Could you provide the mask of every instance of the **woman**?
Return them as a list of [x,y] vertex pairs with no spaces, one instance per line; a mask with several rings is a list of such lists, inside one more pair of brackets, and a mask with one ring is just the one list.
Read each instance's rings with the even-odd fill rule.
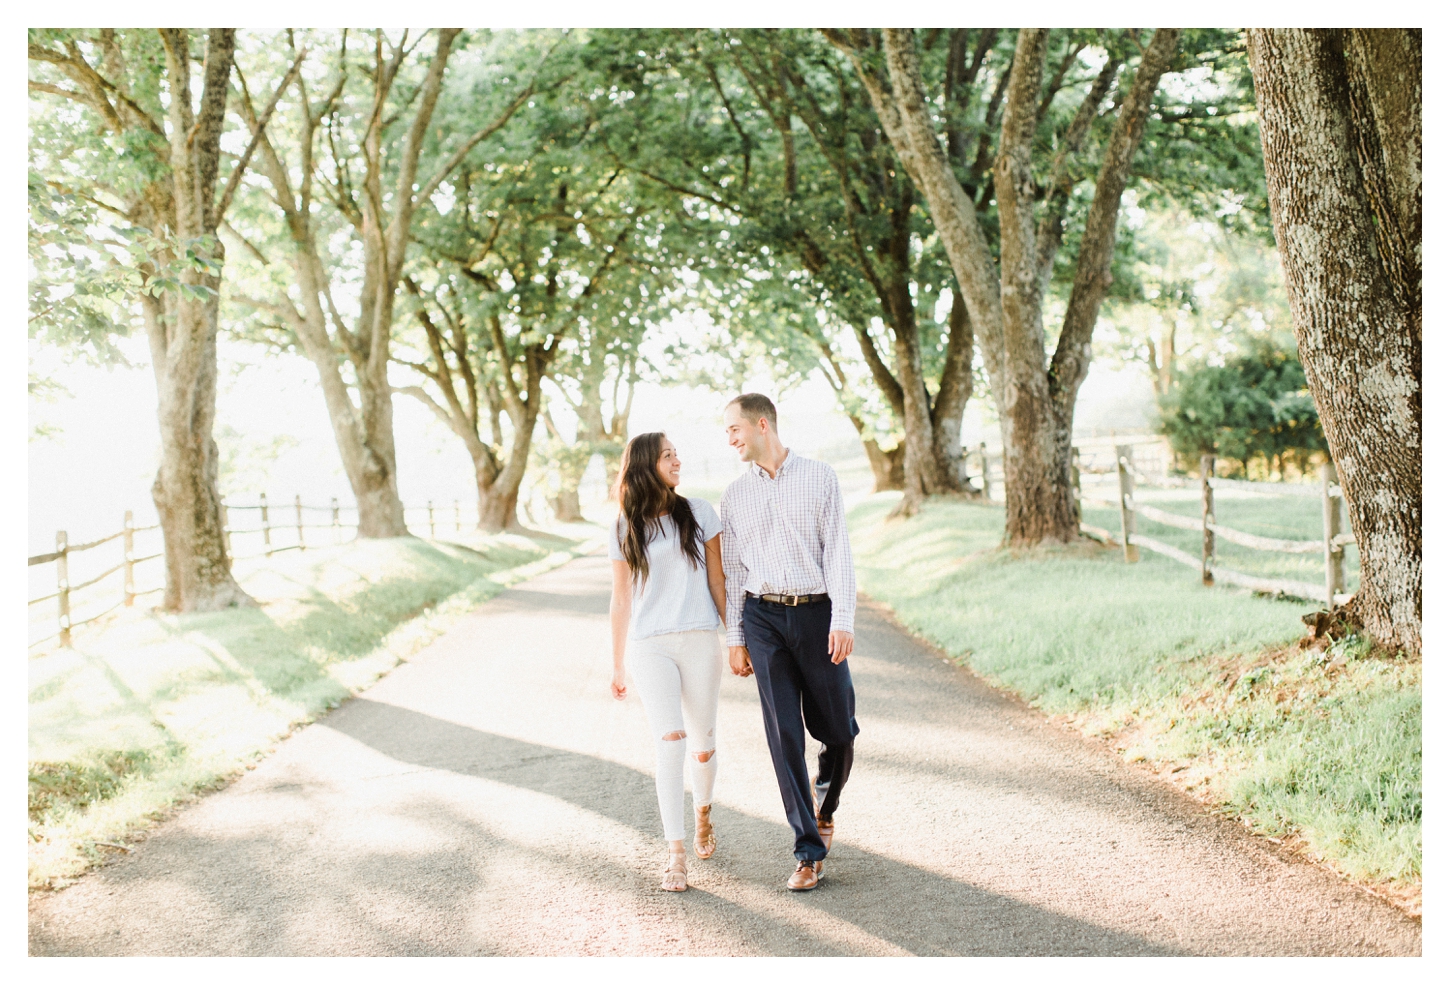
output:
[[687,889],[683,816],[683,771],[688,750],[696,814],[694,850],[701,859],[711,857],[717,844],[709,814],[716,772],[715,729],[723,656],[716,631],[725,613],[725,585],[720,546],[721,523],[714,508],[704,499],[677,496],[681,464],[674,446],[662,432],[651,432],[634,437],[626,448],[619,478],[620,513],[610,545],[614,576],[610,611],[613,636],[613,697],[626,698],[625,659],[628,650],[630,670],[655,738],[657,756],[656,791],[669,853],[661,888],[670,892]]

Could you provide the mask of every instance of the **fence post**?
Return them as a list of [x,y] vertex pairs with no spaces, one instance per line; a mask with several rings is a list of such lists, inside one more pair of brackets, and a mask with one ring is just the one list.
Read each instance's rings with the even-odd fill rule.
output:
[[133,605],[135,596],[134,591],[134,570],[133,551],[134,543],[133,536],[134,532],[133,511],[127,510],[124,515],[123,532],[124,594],[125,592],[124,604],[129,607]]
[[455,519],[455,533],[461,533],[461,507],[459,501],[455,499],[454,507]]
[[338,501],[336,497],[331,497],[331,509],[332,525],[334,533],[334,544],[340,543],[340,511]]
[[1212,479],[1215,466],[1215,456],[1211,454],[1203,454],[1200,460],[1200,469],[1202,480],[1202,557],[1201,572],[1203,585],[1211,587],[1214,583],[1212,564],[1215,552],[1215,536],[1212,527],[1216,522]]
[[991,497],[989,473],[989,462],[986,443],[982,441],[979,445],[979,452],[981,457],[982,469],[982,490],[983,500],[987,502],[991,501]]
[[1337,487],[1337,471],[1333,463],[1320,466],[1323,507],[1323,533],[1325,549],[1327,608],[1332,611],[1335,605],[1335,595],[1344,589],[1344,557],[1343,546],[1335,541],[1342,529],[1341,503],[1342,499],[1342,487]]
[[300,550],[305,550],[304,528],[303,517],[303,509],[300,498],[300,494],[295,494],[294,499],[297,531]]
[[260,509],[262,526],[262,530],[264,537],[265,553],[268,557],[272,554],[270,534],[269,513],[266,494],[261,492],[260,497]]
[[56,562],[58,597],[58,618],[60,630],[60,644],[67,647],[71,646],[71,626],[68,571],[68,535],[63,529],[56,532],[56,550],[58,555]]
[[430,540],[436,539],[434,509],[433,503],[430,499],[427,503],[428,522],[430,534]]
[[220,504],[222,531],[225,549],[227,553],[227,561],[229,569],[233,559],[233,552],[231,538],[231,532],[229,520],[229,509],[225,502]]
[[1135,530],[1134,501],[1134,483],[1131,471],[1131,445],[1115,445],[1120,493],[1120,515],[1125,561],[1130,564],[1139,560],[1139,549],[1130,541]]

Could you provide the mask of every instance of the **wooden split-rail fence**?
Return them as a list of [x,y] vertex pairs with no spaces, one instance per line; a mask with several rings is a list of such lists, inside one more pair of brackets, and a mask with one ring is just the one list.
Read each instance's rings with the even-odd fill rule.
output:
[[[1161,510],[1136,500],[1136,482],[1141,476],[1133,466],[1131,446],[1121,445],[1116,447],[1119,494],[1117,503],[1079,497],[1081,504],[1115,509],[1119,511],[1121,544],[1126,562],[1138,562],[1140,546],[1197,570],[1205,587],[1221,582],[1267,593],[1325,602],[1329,608],[1346,603],[1352,596],[1345,592],[1344,548],[1355,543],[1354,535],[1347,530],[1342,491],[1333,465],[1321,465],[1319,487],[1284,484],[1273,491],[1322,499],[1322,537],[1317,540],[1291,540],[1262,537],[1218,524],[1214,504],[1214,489],[1237,489],[1263,493],[1263,484],[1214,477],[1215,456],[1203,455],[1200,464],[1202,509],[1199,520]],[[1259,577],[1216,565],[1216,538],[1252,549],[1289,554],[1324,553],[1325,577],[1323,585],[1294,580]],[[1201,554],[1197,556],[1136,531],[1138,516],[1172,527],[1202,534]],[[1115,542],[1110,530],[1082,523],[1082,531],[1110,543]]]
[[[56,531],[56,551],[28,557],[28,566],[55,564],[56,591],[27,600],[29,607],[55,600],[57,632],[31,642],[30,647],[57,639],[62,646],[70,646],[73,629],[98,619],[123,606],[133,606],[137,598],[164,591],[162,584],[140,590],[136,589],[136,566],[164,557],[162,551],[136,555],[136,536],[161,529],[159,524],[136,526],[132,510],[125,511],[122,530],[85,543],[72,544],[66,530]],[[299,495],[286,505],[270,504],[263,493],[256,504],[223,503],[222,522],[229,559],[234,562],[322,545],[322,540],[307,541],[307,530],[331,530],[330,543],[342,543],[345,530],[356,530],[357,519],[344,520],[343,512],[356,513],[355,507],[342,507],[335,496],[326,507],[303,504]],[[122,554],[119,562],[77,584],[70,582],[71,559],[77,556],[112,543],[120,539]],[[104,608],[81,619],[73,619],[72,605],[75,595],[121,573],[120,593]],[[438,529],[452,524],[456,533],[464,530],[465,510],[457,499],[451,506],[435,507],[431,500],[424,507],[405,507],[405,515],[425,513],[430,540],[436,538]],[[261,549],[239,557],[232,553],[232,535],[261,535]],[[233,512],[255,514],[256,525],[237,527],[230,525]],[[316,520],[319,513],[327,517],[322,523]],[[470,521],[476,525],[477,515],[469,516]]]

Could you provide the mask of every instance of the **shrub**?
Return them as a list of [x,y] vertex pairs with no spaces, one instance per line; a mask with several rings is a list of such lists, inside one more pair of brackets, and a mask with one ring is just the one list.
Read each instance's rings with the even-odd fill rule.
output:
[[1159,398],[1160,428],[1178,455],[1193,462],[1203,453],[1238,462],[1240,471],[1246,473],[1251,462],[1262,462],[1265,472],[1280,471],[1290,462],[1303,472],[1312,456],[1328,452],[1314,403],[1308,391],[1303,369],[1295,353],[1265,341],[1217,366],[1201,362],[1190,366],[1178,376],[1175,387]]

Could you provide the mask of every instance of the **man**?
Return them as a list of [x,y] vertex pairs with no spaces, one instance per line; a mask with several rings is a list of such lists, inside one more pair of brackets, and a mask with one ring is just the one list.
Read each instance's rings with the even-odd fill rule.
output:
[[[728,486],[721,501],[723,563],[726,579],[726,627],[731,671],[740,677],[755,675],[762,707],[765,730],[788,821],[794,832],[796,866],[786,885],[797,892],[817,887],[834,832],[834,813],[851,768],[854,737],[860,732],[854,717],[854,692],[846,658],[852,653],[856,586],[838,477],[829,465],[792,454],[778,439],[776,408],[766,396],[752,393],[735,397],[724,410],[727,439],[751,468]],[[805,731],[823,744],[813,786],[805,759]]]

